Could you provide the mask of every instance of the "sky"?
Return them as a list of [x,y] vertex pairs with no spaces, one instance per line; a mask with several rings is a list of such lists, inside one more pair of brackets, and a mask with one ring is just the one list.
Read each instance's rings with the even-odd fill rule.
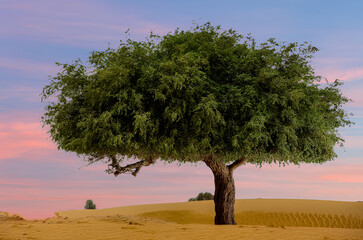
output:
[[250,164],[243,165],[234,172],[237,199],[256,198],[278,198],[363,201],[363,14],[363,1],[357,0],[336,1],[332,0],[272,0],[240,1],[190,0],[178,1],[156,0],[152,1],[142,0],[125,1],[109,0],[98,1],[92,0],[0,0],[0,210],[19,214],[30,219],[52,217],[57,210],[83,209],[87,199],[92,199],[99,208],[105,208],[130,205],[186,201],[200,192],[214,192],[213,174],[202,162],[196,165],[186,164],[179,166],[175,163],[169,165],[159,161],[154,165],[142,168],[136,179],[131,175],[121,175],[115,177],[104,172],[106,166],[101,164],[85,167],[86,163],[73,153],[58,150],[40,120],[45,108],[39,97],[42,89],[59,70],[54,62],[69,63],[78,58],[86,60],[91,51],[104,50],[109,46],[117,48],[120,40],[125,39],[125,31],[129,28],[132,39],[143,41],[150,31],[162,35],[172,32],[177,28],[188,29],[196,22],[202,24],[208,21],[225,29],[232,28],[242,35],[250,33],[259,43],[273,37],[278,41],[295,42],[308,41],[319,49],[312,62],[315,72],[331,81],[339,78],[344,82],[342,93],[354,102],[345,105],[343,109],[354,114],[350,119],[356,124],[351,127],[338,129],[346,141],[344,148],[336,147],[337,159],[320,165],[310,164],[282,167],[275,165],[264,165],[260,168]]

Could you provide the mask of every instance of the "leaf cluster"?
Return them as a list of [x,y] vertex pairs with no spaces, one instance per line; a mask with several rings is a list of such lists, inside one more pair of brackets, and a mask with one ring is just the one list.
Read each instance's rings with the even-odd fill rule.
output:
[[48,100],[42,122],[50,127],[50,135],[59,148],[85,156],[91,162],[115,156],[133,156],[142,159],[152,156],[167,161],[194,162],[202,160],[204,156],[213,155],[215,159],[229,162],[243,157],[255,164],[278,162],[282,164],[308,162],[322,163],[337,157],[332,147],[344,141],[338,133],[338,128],[352,124],[342,106],[350,100],[341,95],[339,87],[342,83],[338,79],[333,83],[321,83],[322,77],[316,75],[311,65],[313,54],[319,50],[308,43],[281,43],[272,38],[258,45],[250,35],[243,36],[232,30],[224,30],[207,23],[186,31],[178,29],[162,37],[152,34],[144,41],[129,40],[120,44],[119,48],[92,52],[86,65],[79,60],[69,64],[59,64],[63,70],[50,79],[50,84],[44,87],[42,97],[44,103]]

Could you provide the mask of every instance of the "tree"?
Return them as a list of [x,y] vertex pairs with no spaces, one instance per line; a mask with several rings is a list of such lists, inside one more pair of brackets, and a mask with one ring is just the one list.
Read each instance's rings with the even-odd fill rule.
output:
[[87,200],[84,208],[87,209],[96,209],[96,206],[93,202],[93,200]]
[[214,196],[210,193],[208,192],[204,192],[206,193],[199,193],[197,197],[196,198],[197,201],[208,200],[213,200]]
[[199,193],[197,197],[195,198],[191,198],[187,201],[198,201],[209,200],[213,200],[214,196],[210,193],[208,192],[202,193],[203,192]]
[[[234,215],[235,188],[233,177],[234,170],[246,163],[258,165],[277,163],[281,164],[320,163],[332,160],[336,157],[333,147],[344,142],[337,129],[352,124],[342,106],[349,100],[341,94],[339,87],[343,83],[336,79],[333,83],[321,82],[322,77],[315,74],[310,61],[318,49],[307,43],[281,43],[272,38],[258,45],[249,34],[245,37],[232,30],[224,30],[207,23],[186,31],[178,29],[162,37],[151,33],[145,41],[123,40],[118,48],[92,52],[86,64],[79,59],[69,64],[57,64],[63,68],[58,74],[50,78],[50,83],[43,88],[42,101],[46,103],[45,112],[42,118],[43,126],[49,126],[51,138],[61,149],[77,153],[91,164],[100,161],[108,164],[107,173],[116,175],[130,173],[135,177],[142,167],[154,164],[157,160],[182,163],[203,161],[213,172],[215,184],[215,224],[235,224]],[[136,162],[125,164],[129,158],[137,158]]]

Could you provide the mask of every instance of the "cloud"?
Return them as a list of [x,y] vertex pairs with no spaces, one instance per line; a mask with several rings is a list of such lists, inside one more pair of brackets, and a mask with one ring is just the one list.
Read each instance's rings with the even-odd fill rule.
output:
[[53,151],[57,149],[55,145],[49,140],[47,135],[46,130],[42,129],[39,115],[35,118],[31,117],[25,113],[13,112],[15,113],[10,113],[5,117],[0,120],[0,161],[5,159],[27,157],[25,158],[33,157],[38,152],[42,153],[44,151]]
[[0,100],[1,100],[12,97],[16,97],[16,98],[25,96],[25,100],[30,101],[35,101],[39,102],[40,101],[39,92],[40,94],[40,89],[26,87],[23,87],[19,88],[4,88],[0,89]]
[[348,174],[350,175],[336,174],[330,174],[321,176],[321,179],[330,181],[346,183],[363,183],[363,177],[361,174],[362,170],[359,174],[360,175],[355,175],[355,176],[350,173]]
[[341,77],[337,77],[340,78],[347,81],[354,80],[362,80],[363,78],[363,68],[357,68],[353,69],[348,69],[344,71],[343,72]]
[[346,148],[355,148],[362,149],[363,145],[363,136],[346,136],[344,137],[345,141],[344,146]]
[[319,58],[314,60],[314,67],[317,73],[325,78],[327,78],[328,82],[332,82],[338,79],[345,81],[350,81],[363,80],[363,69],[362,65],[363,63],[361,58],[349,57],[351,58],[345,58]]
[[[20,59],[10,58],[0,57],[0,68],[6,68],[4,69],[14,70],[18,72],[20,71],[21,72],[29,77],[29,73],[30,73],[35,77],[39,76],[44,77],[54,74],[60,70],[60,67],[56,66],[55,63],[43,62],[25,59]],[[26,89],[21,89],[24,90]]]
[[166,24],[158,24],[145,20],[139,15],[132,11],[132,7],[124,4],[123,8],[116,8],[111,4],[99,4],[98,2],[81,0],[77,1],[68,0],[58,1],[35,0],[31,2],[24,0],[18,1],[7,1],[1,5],[0,10],[4,12],[2,19],[5,24],[0,25],[0,30],[3,35],[10,37],[28,37],[40,41],[52,42],[64,44],[69,44],[83,47],[88,46],[100,46],[104,47],[108,42],[115,43],[125,36],[124,32],[131,27],[131,34],[135,34],[144,36],[152,29],[154,33],[161,34],[165,34],[170,31],[170,27]]
[[[353,88],[346,90],[343,91],[343,95],[352,100],[352,102],[348,103],[347,102],[347,106],[352,107],[363,107],[363,97],[361,88],[357,87],[356,87],[354,88]],[[360,113],[359,109],[355,109],[357,111],[354,111]],[[360,115],[359,113],[358,117]]]
[[333,69],[324,69],[320,70],[323,77],[327,78],[328,82],[334,82],[336,78],[344,81],[348,81],[363,80],[363,68],[357,68],[343,69],[339,69],[335,68]]

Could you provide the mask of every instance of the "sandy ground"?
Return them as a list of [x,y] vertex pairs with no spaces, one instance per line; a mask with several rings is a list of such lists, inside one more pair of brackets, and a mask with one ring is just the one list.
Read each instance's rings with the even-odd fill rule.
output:
[[56,213],[56,217],[42,220],[25,220],[18,216],[12,216],[4,212],[0,212],[0,240],[27,239],[141,239],[227,239],[262,239],[267,240],[271,239],[332,240],[363,240],[363,202],[348,202],[305,200],[271,199],[247,199],[236,201],[235,208],[237,226],[217,226],[213,225],[214,206],[212,201],[143,205],[94,210],[82,210],[64,211]]

